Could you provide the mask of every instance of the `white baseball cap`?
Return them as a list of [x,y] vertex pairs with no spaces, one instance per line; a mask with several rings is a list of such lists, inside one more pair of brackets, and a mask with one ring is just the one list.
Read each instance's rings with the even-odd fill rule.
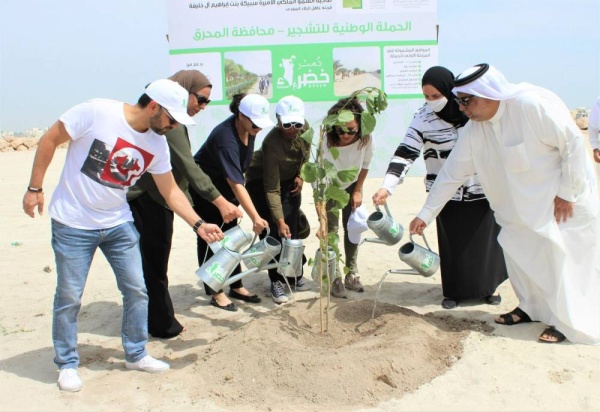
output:
[[194,125],[196,124],[192,118],[188,115],[187,110],[189,95],[188,91],[181,86],[177,82],[167,79],[159,79],[149,84],[146,88],[145,93],[153,100],[165,109],[177,122],[187,126]]
[[349,218],[347,225],[347,232],[350,243],[351,242],[354,244],[359,244],[361,240],[361,233],[368,230],[367,220],[369,215],[367,210],[365,206],[361,205],[352,212]]
[[281,123],[298,123],[305,124],[305,117],[304,102],[299,98],[292,95],[284,97],[280,99],[276,106],[276,114],[280,116]]
[[254,124],[261,128],[265,128],[272,127],[274,124],[269,117],[270,109],[269,103],[267,99],[257,94],[248,94],[240,101],[239,110],[242,114],[249,118]]

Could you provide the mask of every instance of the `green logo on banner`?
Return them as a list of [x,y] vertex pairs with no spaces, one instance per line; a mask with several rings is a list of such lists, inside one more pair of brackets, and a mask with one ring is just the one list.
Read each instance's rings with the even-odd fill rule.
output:
[[334,80],[333,69],[333,60],[330,48],[317,45],[304,46],[300,45],[294,47],[293,54],[289,48],[278,48],[272,52],[273,74],[273,97],[277,99],[292,94],[306,101],[328,100],[333,93]]

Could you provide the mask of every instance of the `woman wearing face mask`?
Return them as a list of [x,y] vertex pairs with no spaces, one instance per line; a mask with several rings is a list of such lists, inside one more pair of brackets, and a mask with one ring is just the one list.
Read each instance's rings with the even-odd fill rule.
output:
[[[489,304],[496,305],[502,301],[496,289],[507,277],[503,254],[497,239],[499,228],[476,176],[471,176],[457,191],[450,202],[448,202],[436,220],[440,258],[443,295],[442,308],[452,309],[458,306],[460,300],[482,298]],[[385,204],[387,197],[392,195],[397,185],[402,183],[410,167],[423,151],[427,174],[425,179],[426,191],[430,189],[457,140],[459,130],[469,121],[460,110],[452,92],[454,76],[447,68],[436,66],[426,71],[422,79],[422,91],[427,103],[417,111],[408,129],[405,137],[392,158],[381,188],[373,196],[374,205]]]

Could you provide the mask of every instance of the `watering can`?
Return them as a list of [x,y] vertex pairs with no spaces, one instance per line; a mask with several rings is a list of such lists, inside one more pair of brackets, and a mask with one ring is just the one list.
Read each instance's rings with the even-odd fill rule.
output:
[[240,226],[235,226],[224,232],[224,238],[218,242],[214,242],[209,245],[213,253],[218,252],[222,247],[226,247],[231,250],[238,251],[253,240],[253,234],[249,232],[244,231]]
[[422,247],[414,242],[411,233],[410,237],[410,241],[402,246],[399,250],[399,255],[400,259],[412,268],[419,274],[425,277],[431,276],[439,269],[440,261],[439,255],[432,251],[427,242],[425,235],[423,233],[423,238],[427,248]]
[[283,244],[279,260],[279,264],[277,268],[278,273],[286,277],[299,277],[302,272],[302,258],[305,247],[304,248],[302,240],[298,239],[288,239],[283,239]]
[[372,213],[367,220],[367,226],[379,237],[375,238],[367,238],[362,241],[386,244],[391,246],[397,244],[401,239],[403,235],[403,227],[392,218],[387,202],[385,205],[386,214],[384,214],[380,211],[379,206],[376,206],[377,211]]
[[[323,256],[319,247],[316,252],[314,261],[314,265],[311,273],[312,279],[316,282],[320,282],[320,278],[321,274],[326,275],[328,269],[331,282],[337,275],[337,257],[335,252],[332,247],[328,247],[328,256]],[[323,268],[321,273],[321,267]]]
[[263,268],[281,252],[281,243],[276,239],[268,235],[270,234],[268,227],[267,229],[267,236],[260,241],[254,244],[257,236],[254,237],[253,243],[242,255],[242,261],[246,267],[246,268],[251,269],[255,268],[259,270],[263,269]]
[[425,277],[431,276],[438,270],[440,263],[440,259],[439,255],[433,252],[429,246],[424,233],[423,236],[427,249],[415,243],[412,238],[412,234],[409,235],[410,241],[402,246],[399,250],[399,256],[401,260],[409,265],[413,269],[392,269],[385,272],[379,284],[375,298],[375,302],[372,313],[372,320],[375,316],[375,312],[380,291],[382,285],[384,280],[389,273],[400,274],[404,274],[421,275]]
[[[196,275],[207,285],[212,289],[217,291],[249,274],[259,271],[261,269],[257,267],[251,268],[234,276],[231,276],[232,273],[242,260],[256,257],[261,259],[269,252],[252,252],[247,251],[243,253],[232,250],[226,246],[221,248],[196,271]],[[269,257],[270,261],[274,255]]]

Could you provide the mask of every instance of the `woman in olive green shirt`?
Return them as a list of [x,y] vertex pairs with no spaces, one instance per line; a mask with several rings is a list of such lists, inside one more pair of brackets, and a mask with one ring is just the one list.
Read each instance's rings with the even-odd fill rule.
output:
[[[301,194],[303,181],[300,177],[300,170],[303,164],[308,160],[310,153],[310,144],[300,136],[307,128],[304,116],[304,102],[295,96],[286,96],[279,101],[276,107],[277,124],[264,139],[261,149],[254,153],[251,164],[245,175],[246,181],[246,187],[259,214],[269,221],[270,235],[279,240],[283,238],[297,239],[301,200]],[[269,275],[271,282],[271,293],[273,300],[277,303],[283,303],[288,301],[285,291],[283,277],[274,269],[269,269]],[[288,278],[290,285],[295,285],[296,290],[308,290],[308,286],[300,273],[294,278]],[[263,232],[262,237],[267,235]]]

